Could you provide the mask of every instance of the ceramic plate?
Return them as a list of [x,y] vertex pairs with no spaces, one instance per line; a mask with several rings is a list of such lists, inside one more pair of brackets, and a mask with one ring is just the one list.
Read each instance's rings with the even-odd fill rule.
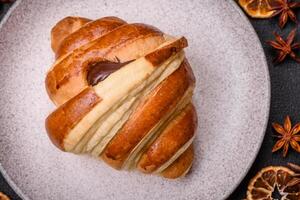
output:
[[[189,199],[213,200],[226,198],[240,182],[250,167],[255,158],[263,138],[268,116],[270,95],[269,75],[263,51],[254,30],[234,1],[216,1],[209,0],[163,1],[159,0],[131,1],[102,0],[72,1],[59,0],[27,1],[18,1],[2,23],[0,31],[0,89],[1,93],[0,104],[0,159],[2,172],[12,186],[23,199],[41,200],[108,199]],[[172,181],[153,176],[146,176],[136,172],[121,172],[113,170],[103,163],[88,157],[61,152],[51,144],[45,132],[44,121],[46,117],[54,108],[45,91],[44,80],[46,72],[53,62],[54,57],[50,47],[50,29],[57,21],[68,15],[82,16],[94,19],[110,15],[118,16],[130,22],[141,22],[154,25],[167,33],[179,36],[183,35],[189,40],[189,46],[186,50],[186,55],[192,65],[197,81],[194,99],[199,117],[199,125],[195,142],[196,156],[191,172],[187,177],[180,180]]]

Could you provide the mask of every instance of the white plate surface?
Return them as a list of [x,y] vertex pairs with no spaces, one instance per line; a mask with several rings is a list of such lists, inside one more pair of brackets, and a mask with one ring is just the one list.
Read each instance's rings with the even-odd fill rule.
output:
[[[40,200],[109,199],[189,199],[213,200],[225,198],[239,183],[251,165],[262,142],[268,116],[270,95],[269,76],[264,54],[258,39],[249,22],[233,1],[193,0],[180,1],[142,0],[123,1],[109,0],[90,0],[84,1],[58,0],[28,1],[17,1],[15,8],[3,22],[0,31],[0,63],[1,67],[0,80],[0,157],[1,169],[8,181],[24,199]],[[45,73],[55,59],[50,48],[50,29],[58,20],[69,15],[77,15],[94,19],[104,16],[113,15],[118,16],[130,22],[141,22],[151,24],[172,35],[185,35],[189,42],[189,46],[185,51],[194,70],[197,82],[194,98],[199,118],[198,134],[195,142],[196,156],[191,173],[184,179],[172,181],[153,176],[147,176],[137,173],[115,171],[99,161],[90,158],[60,152],[50,142],[45,132],[44,123],[45,118],[54,107],[48,99],[44,85]]]

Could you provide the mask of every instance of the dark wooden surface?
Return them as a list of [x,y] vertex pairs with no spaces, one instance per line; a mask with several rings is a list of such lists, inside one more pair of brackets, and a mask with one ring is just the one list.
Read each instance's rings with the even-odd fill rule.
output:
[[[300,64],[288,59],[281,64],[277,65],[273,65],[272,61],[276,54],[264,41],[274,39],[272,32],[275,31],[286,36],[293,28],[297,27],[298,31],[296,39],[300,42],[300,26],[289,22],[283,30],[280,30],[277,24],[277,18],[266,20],[256,20],[250,19],[251,22],[259,37],[264,49],[268,62],[271,80],[271,105],[269,121],[264,140],[259,153],[253,165],[248,173],[237,189],[231,195],[227,200],[241,200],[245,197],[247,186],[251,178],[263,167],[271,165],[286,165],[287,162],[292,162],[300,164],[300,155],[291,150],[286,158],[283,158],[281,152],[273,154],[270,152],[277,138],[272,137],[275,133],[270,124],[275,121],[282,123],[286,115],[290,115],[293,123],[300,121]],[[0,190],[8,195],[11,199],[16,200],[20,199],[9,186],[0,173]],[[0,5],[0,20],[11,5],[10,3],[5,5]],[[300,20],[300,9],[297,16]],[[296,53],[300,56],[300,52]]]

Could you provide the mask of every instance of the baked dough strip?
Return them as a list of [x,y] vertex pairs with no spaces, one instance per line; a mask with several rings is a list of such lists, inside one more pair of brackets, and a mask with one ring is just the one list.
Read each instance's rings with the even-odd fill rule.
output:
[[[102,151],[110,141],[117,132],[127,120],[129,117],[131,113],[138,104],[143,101],[144,97],[149,93],[157,86],[166,78],[172,73],[179,68],[184,58],[184,56],[183,52],[182,52],[175,56],[175,57],[173,61],[169,63],[167,67],[162,71],[160,70],[153,73],[154,76],[153,76],[144,83],[148,82],[150,84],[145,88],[140,92],[140,93],[133,97],[137,100],[134,102],[133,108],[129,108],[127,112],[129,113],[124,113],[125,117],[118,124],[117,128],[116,129],[113,125],[112,127],[112,131],[110,131],[107,135],[109,136],[103,138],[104,141],[99,143],[92,152],[92,155],[96,156],[100,155]],[[106,134],[100,133],[99,133],[99,135],[95,135],[95,138],[101,134],[102,136]],[[155,77],[156,79],[153,78]]]
[[[162,72],[167,66],[176,56],[171,54],[166,56],[170,57],[166,60],[162,60],[165,58],[163,57],[153,61],[152,52],[144,57],[140,58],[135,61],[130,63],[112,74],[103,81],[99,83],[93,87],[96,94],[101,98],[101,102],[96,105],[89,113],[84,116],[70,132],[66,136],[63,142],[65,151],[72,151],[75,147],[80,141],[88,130],[94,125],[96,121],[118,103],[123,98],[129,95],[131,91],[138,87],[136,86],[142,85],[146,83],[145,81],[149,78],[152,73],[161,71]],[[154,50],[153,53],[161,52],[165,52],[165,47],[166,48],[173,48],[172,51],[176,51],[172,45],[179,43],[181,46],[181,41],[185,39],[180,38],[167,43],[166,45],[158,48],[158,50]],[[160,68],[152,64],[154,62],[159,64],[162,63]],[[169,49],[166,50],[166,51],[172,53]],[[120,87],[115,87],[116,83]],[[182,48],[180,45],[178,48]]]
[[[122,118],[122,116],[126,114],[132,105],[134,103],[138,104],[140,99],[149,92],[166,78],[178,68],[182,62],[184,58],[184,53],[180,52],[170,58],[154,71],[151,76],[146,79],[148,80],[143,81],[138,87],[133,89],[128,95],[124,97],[110,110],[97,120],[97,121],[88,131],[85,135],[82,140],[81,139],[72,152],[75,153],[80,153],[87,152],[83,149],[85,149],[88,142],[93,138],[92,144],[99,143],[101,142],[97,136],[106,140],[98,146],[93,152],[93,155],[100,155],[102,150],[104,149],[107,144],[110,140],[104,137],[108,134],[108,138],[112,139],[112,138],[117,132],[119,130],[113,127],[116,125],[112,123],[108,128],[107,132],[113,128],[115,129],[111,133],[103,132],[99,132],[103,130],[102,126],[106,126],[106,122],[109,117],[121,111],[121,116],[115,118],[115,123]],[[118,124],[119,128],[124,124],[128,118],[130,114],[127,114],[127,118],[122,120],[123,124]],[[96,146],[94,145],[90,148],[87,150],[89,151]],[[98,133],[95,137],[95,132]],[[123,107],[124,103],[127,105]]]
[[[167,178],[177,178],[185,175],[190,169],[194,156],[193,142],[197,123],[195,107],[191,103],[192,95],[195,84],[195,78],[182,50],[187,46],[187,41],[184,37],[176,38],[165,34],[155,27],[139,23],[129,24],[125,21],[116,17],[106,17],[96,20],[92,20],[80,17],[67,17],[56,23],[51,32],[51,45],[56,57],[56,61],[47,73],[46,82],[46,88],[50,98],[59,107],[46,118],[46,127],[49,137],[56,146],[62,150],[78,154],[90,154],[104,161],[111,166],[117,169],[129,169],[136,168],[145,173],[154,173]],[[110,66],[110,62],[115,67],[99,84],[95,81],[91,82],[90,78]]]
[[140,158],[144,152],[148,147],[160,134],[173,118],[175,116],[181,112],[182,110],[191,100],[193,89],[194,86],[191,86],[185,93],[184,95],[174,108],[161,119],[147,134],[135,147],[131,152],[123,164],[122,168],[128,170],[136,167],[137,164]]

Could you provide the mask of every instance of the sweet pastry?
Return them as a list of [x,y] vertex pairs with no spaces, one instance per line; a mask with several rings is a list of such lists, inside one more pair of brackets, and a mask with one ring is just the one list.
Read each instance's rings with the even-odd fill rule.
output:
[[57,107],[46,119],[46,129],[51,140],[61,150],[78,154],[89,154],[103,160],[111,166],[117,169],[137,169],[145,173],[154,173],[169,178],[176,178],[184,176],[190,169],[194,157],[193,142],[197,125],[197,118],[195,109],[191,101],[195,83],[195,78],[183,50],[188,44],[186,38],[169,36],[153,26],[139,23],[130,24],[116,17],[105,17],[94,21],[89,19],[78,17],[68,17],[63,19],[54,26],[51,32],[51,45],[56,57],[56,61],[48,72],[45,81],[48,95]]

